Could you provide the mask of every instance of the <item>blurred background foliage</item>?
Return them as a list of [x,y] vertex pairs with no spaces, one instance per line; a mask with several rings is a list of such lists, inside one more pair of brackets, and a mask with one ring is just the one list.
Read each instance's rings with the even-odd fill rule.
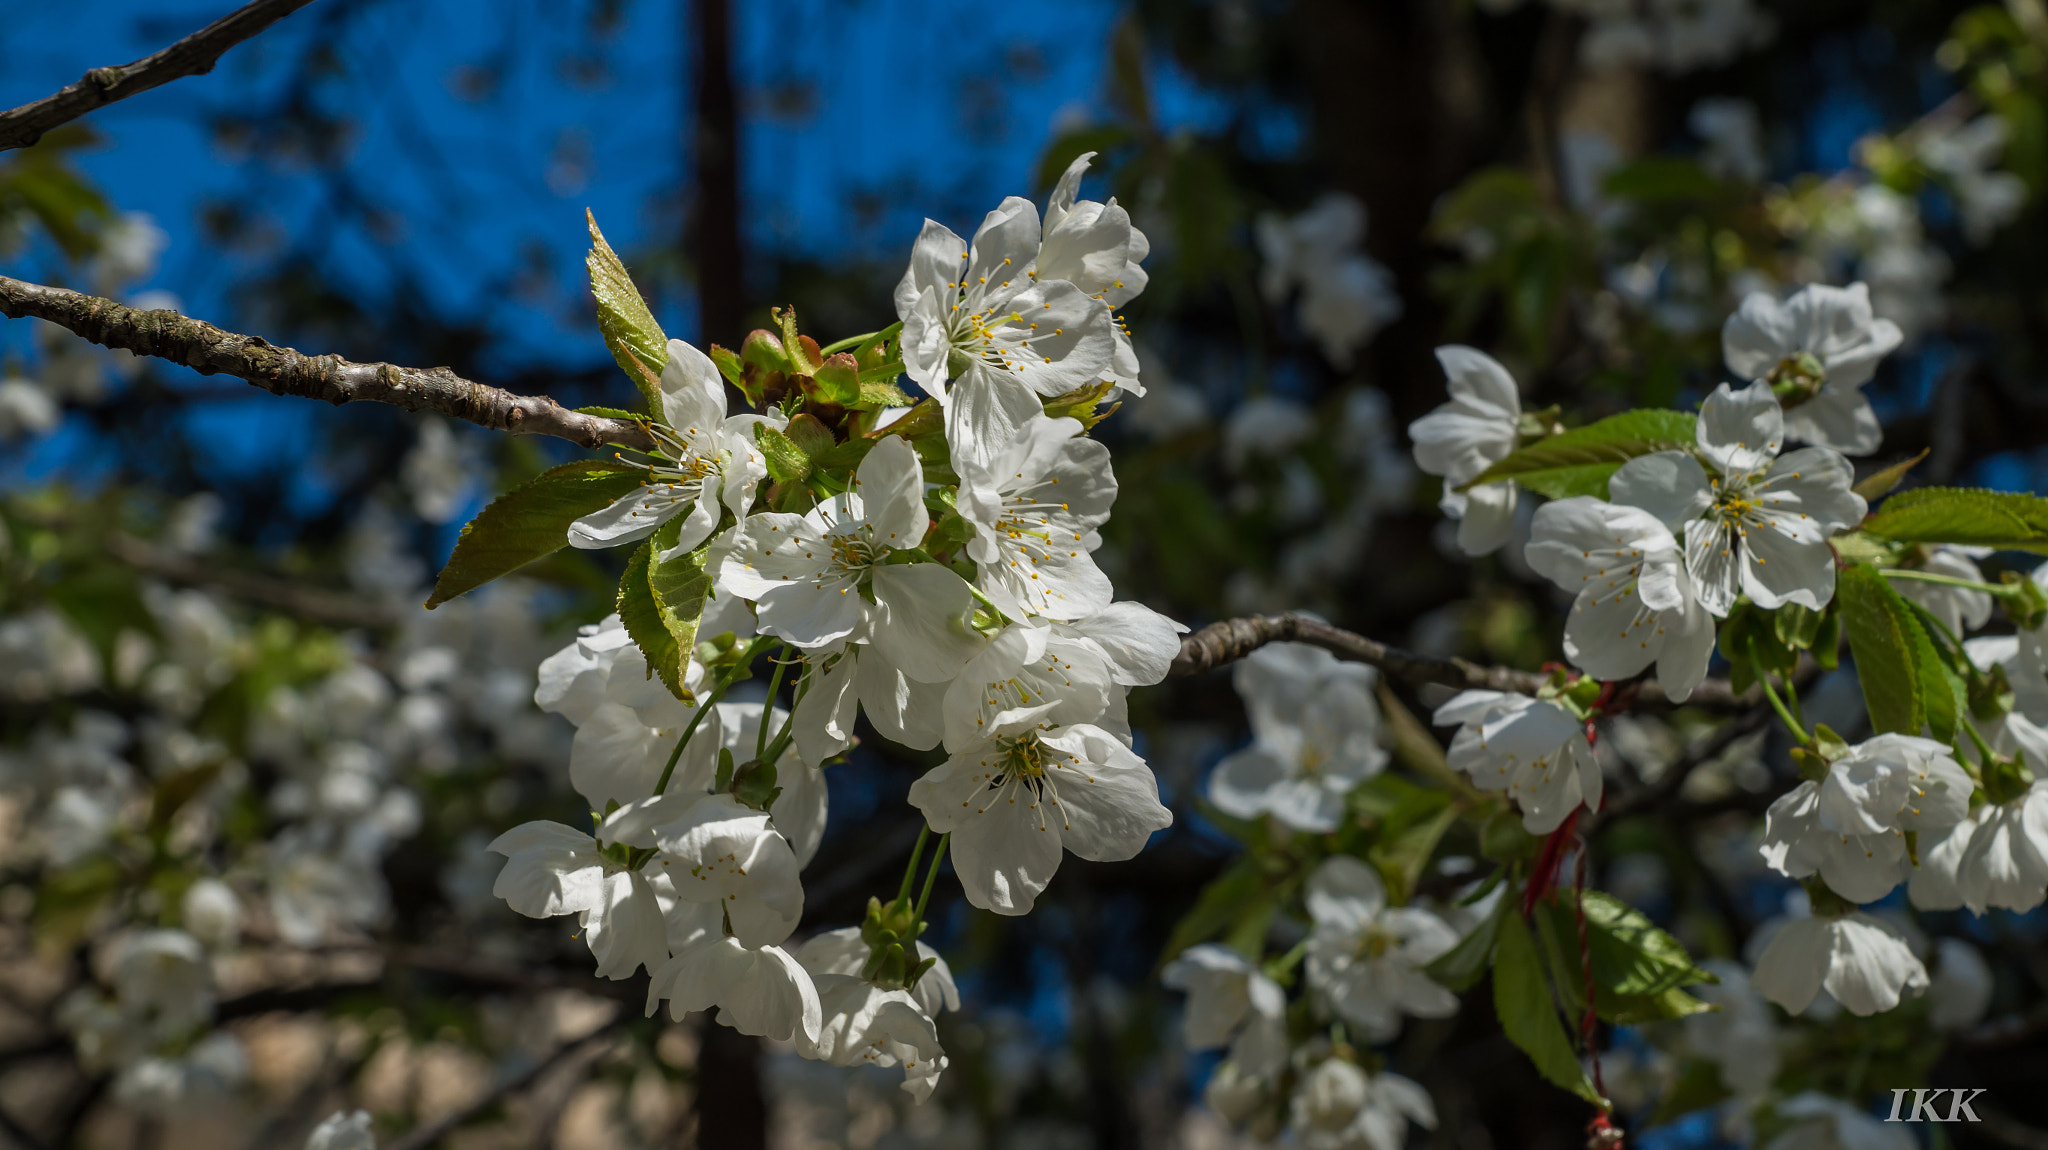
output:
[[[1532,668],[1558,656],[1550,593],[1511,557],[1459,558],[1399,432],[1443,397],[1435,346],[1469,341],[1509,364],[1531,410],[1557,404],[1572,423],[1635,405],[1691,406],[1721,378],[1719,323],[1745,291],[1860,279],[1910,340],[1871,384],[1891,462],[1928,449],[1925,480],[2038,491],[2048,463],[2048,235],[2048,12],[2039,1],[1638,5],[1498,0],[1066,0],[1014,9],[913,0],[579,0],[573,3],[321,0],[197,78],[120,105],[0,159],[0,264],[11,274],[181,310],[303,350],[429,367],[577,405],[631,402],[596,333],[581,267],[584,206],[592,206],[671,333],[730,346],[784,303],[825,339],[879,328],[921,215],[965,230],[1004,194],[1041,195],[1074,155],[1096,151],[1090,193],[1117,195],[1152,239],[1151,286],[1129,311],[1149,390],[1102,426],[1123,486],[1103,561],[1125,592],[1192,625],[1251,611],[1302,609],[1410,648]],[[610,1006],[577,943],[488,899],[488,837],[524,817],[578,817],[564,778],[567,733],[529,705],[533,665],[608,608],[608,556],[565,550],[511,586],[426,616],[415,607],[459,526],[486,498],[571,453],[370,406],[331,410],[93,348],[38,324],[1,328],[1,731],[18,791],[6,833],[0,1103],[51,1145],[282,1145],[343,1098],[363,1102],[389,1131],[460,1108]],[[483,1113],[474,1145],[751,1145],[1223,1146],[1227,1136],[1191,1110],[1210,1062],[1180,1052],[1153,971],[1176,925],[1238,845],[1194,800],[1202,773],[1245,735],[1222,675],[1139,692],[1132,719],[1179,822],[1131,864],[1068,863],[1040,914],[1006,921],[952,903],[935,931],[969,1003],[945,1024],[954,1066],[935,1106],[912,1115],[889,1087],[759,1051],[725,1031],[642,1023],[627,985],[622,1039],[524,1100]],[[56,1005],[98,978],[95,946],[125,923],[180,923],[189,886],[221,875],[249,907],[218,1015],[249,1054],[232,1105],[198,1120],[78,1052]],[[1400,1055],[1438,1096],[1443,1146],[1575,1144],[1582,1108],[1539,1082],[1480,1009],[1411,1029]],[[0,28],[0,105],[38,98],[93,65],[138,57],[213,16],[204,6],[89,0],[11,14]],[[870,740],[831,775],[833,817],[805,927],[853,922],[916,834],[902,794],[925,762]],[[1602,860],[1655,859],[1658,899],[1696,949],[1729,955],[1781,892],[1713,857],[1710,820],[1677,837],[1625,823],[1601,843]],[[2017,1087],[2048,1073],[2038,1049],[1949,1065],[2040,1128],[2048,1113]],[[70,826],[58,786],[25,784],[62,746],[120,778]],[[1863,1063],[1934,1058],[1886,1018],[1829,1038]],[[329,794],[337,741],[378,751],[365,796]],[[1768,801],[1736,764],[1699,819]],[[1672,1123],[1645,1145],[1712,1145],[1717,1132]],[[2019,954],[2041,937],[2037,922],[1995,941]],[[277,878],[304,857],[302,901]]]

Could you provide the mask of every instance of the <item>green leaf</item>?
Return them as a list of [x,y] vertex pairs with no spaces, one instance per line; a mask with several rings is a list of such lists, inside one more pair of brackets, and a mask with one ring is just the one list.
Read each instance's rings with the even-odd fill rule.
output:
[[1917,640],[1914,644],[1915,668],[1922,691],[1927,725],[1933,737],[1942,742],[1953,741],[1968,710],[1968,686],[1947,642],[1935,640],[1941,626],[1933,615],[1918,603],[1901,595],[1899,599],[1910,611]]
[[1193,906],[1174,927],[1161,953],[1159,962],[1162,966],[1188,948],[1223,933],[1247,915],[1259,913],[1261,902],[1271,900],[1270,892],[1257,860],[1247,855],[1241,857],[1200,892]]
[[1391,900],[1399,905],[1407,902],[1443,835],[1456,821],[1459,811],[1449,793],[1419,788],[1420,794],[1401,804],[1382,821],[1377,839],[1367,856],[1385,880]]
[[1469,989],[1483,977],[1491,963],[1504,915],[1515,913],[1510,907],[1519,900],[1505,893],[1496,902],[1492,912],[1473,927],[1454,948],[1424,967],[1424,973],[1448,989],[1461,993]]
[[652,539],[641,543],[631,555],[618,589],[616,609],[628,634],[644,655],[651,675],[658,675],[671,692],[679,698],[687,696],[680,679],[684,653],[669,630],[651,588],[650,567],[654,551]]
[[681,681],[690,653],[695,650],[699,623],[712,588],[712,579],[705,567],[711,544],[707,542],[693,551],[662,562],[657,557],[680,539],[681,516],[672,519],[652,538],[648,574],[649,589],[661,621],[677,649],[676,680],[670,689],[686,702],[695,701]]
[[1640,409],[1619,414],[1527,445],[1499,460],[1458,490],[1486,483],[1510,479],[1552,499],[1586,495],[1606,498],[1608,478],[1631,458],[1660,451],[1690,448],[1695,441],[1696,417],[1689,413],[1660,409]]
[[577,461],[558,466],[498,497],[465,527],[425,606],[429,609],[567,546],[567,530],[575,520],[601,509],[640,486],[647,472],[610,460]]
[[1856,563],[1841,571],[1836,595],[1841,604],[1840,611],[1873,727],[1880,733],[1893,732],[1918,735],[1927,718],[1918,647],[1927,642],[1909,608],[1875,568]]
[[856,438],[836,445],[814,459],[813,464],[818,470],[839,471],[854,471],[879,441],[865,438]]
[[1901,542],[1945,543],[2048,552],[2048,499],[2028,494],[1975,489],[1925,487],[1891,496],[1861,527],[1870,535]]
[[800,484],[812,471],[812,463],[809,455],[786,435],[766,423],[755,424],[755,438],[762,449],[768,471],[775,482],[786,484]]
[[643,420],[647,417],[641,414],[621,409],[599,405],[591,405],[574,409],[577,413],[634,421]]
[[[1623,995],[1657,995],[1681,985],[1719,982],[1717,977],[1697,967],[1682,944],[1624,901],[1604,892],[1589,890],[1582,892],[1587,926],[1587,943],[1597,985]],[[1560,899],[1548,904],[1552,911],[1561,915],[1572,930],[1576,931],[1576,909]]]
[[1676,988],[1649,995],[1612,995],[1604,988],[1595,988],[1599,1000],[1598,1017],[1618,1025],[1638,1025],[1681,1018],[1711,1010],[1708,1004]]
[[1932,452],[1930,448],[1923,450],[1917,455],[1874,473],[1854,484],[1853,491],[1867,501],[1874,502],[1890,493],[1913,467],[1925,459]]
[[1536,947],[1526,924],[1517,913],[1501,914],[1493,975],[1495,1007],[1504,1032],[1515,1045],[1525,1051],[1544,1078],[1598,1106],[1604,1103],[1588,1079],[1554,1007]]
[[667,361],[667,339],[618,256],[607,243],[591,212],[585,210],[592,247],[585,261],[597,306],[600,331],[615,360],[640,389],[650,414],[661,415],[662,409],[658,378]]

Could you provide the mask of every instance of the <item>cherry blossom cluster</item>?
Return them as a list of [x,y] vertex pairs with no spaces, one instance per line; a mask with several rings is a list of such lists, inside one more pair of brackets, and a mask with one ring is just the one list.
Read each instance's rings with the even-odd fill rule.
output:
[[[574,915],[603,977],[651,974],[648,1010],[709,1011],[741,1032],[790,1041],[803,1056],[841,1065],[901,1066],[906,1091],[927,1098],[947,1064],[932,1019],[959,1003],[943,959],[917,939],[943,854],[971,905],[1008,916],[1028,913],[1068,852],[1090,860],[1127,860],[1171,820],[1149,767],[1132,751],[1125,693],[1164,678],[1184,627],[1115,594],[1094,556],[1118,490],[1108,452],[1075,417],[1048,414],[1046,401],[1078,392],[1143,394],[1136,353],[1115,311],[1144,288],[1147,241],[1120,205],[1078,198],[1086,155],[1060,179],[1044,212],[1014,196],[988,214],[970,241],[928,220],[896,293],[903,370],[931,399],[877,418],[845,483],[799,510],[774,502],[762,440],[804,418],[802,396],[731,414],[719,365],[685,341],[669,341],[652,432],[659,446],[638,487],[569,527],[568,542],[583,549],[658,540],[653,565],[688,559],[709,584],[695,645],[672,691],[616,615],[542,663],[537,702],[576,724],[569,776],[593,812],[589,831],[541,821],[512,828],[490,845],[507,859],[494,889],[515,910],[534,917]],[[860,715],[889,742],[946,755],[908,793],[926,828],[895,900],[873,900],[865,922],[790,942],[805,918],[803,874],[826,830],[825,768],[850,749]],[[774,668],[765,701],[720,701],[763,655]],[[921,893],[912,889],[927,835],[940,835]]]

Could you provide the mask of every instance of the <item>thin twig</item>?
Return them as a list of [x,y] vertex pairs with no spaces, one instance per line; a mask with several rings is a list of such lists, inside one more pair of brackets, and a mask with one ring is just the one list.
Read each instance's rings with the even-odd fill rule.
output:
[[0,313],[12,318],[31,316],[54,323],[94,343],[176,363],[208,375],[225,374],[239,377],[270,393],[323,400],[336,405],[358,401],[380,402],[412,411],[430,411],[504,432],[555,436],[589,448],[612,445],[647,451],[655,442],[638,422],[575,412],[544,396],[523,396],[462,378],[447,368],[418,369],[382,363],[356,363],[334,355],[306,356],[293,349],[277,347],[258,337],[233,333],[169,310],[140,311],[103,298],[0,276]]
[[124,563],[177,585],[214,588],[236,599],[275,608],[308,621],[344,628],[383,629],[399,622],[397,613],[379,602],[343,592],[331,591],[292,580],[238,570],[210,560],[173,551],[121,532],[108,532],[103,541],[109,554]]
[[47,1150],[48,1144],[26,1129],[4,1109],[0,1109],[0,1133],[19,1146],[20,1150]]
[[[1238,660],[1269,643],[1285,641],[1301,642],[1326,649],[1341,659],[1371,664],[1389,675],[1413,683],[1432,683],[1459,689],[1483,689],[1534,694],[1548,679],[1541,673],[1478,664],[1459,658],[1441,658],[1413,653],[1303,615],[1287,614],[1244,617],[1216,622],[1185,636],[1168,676],[1183,677],[1213,670]],[[1726,680],[1707,680],[1700,683],[1685,705],[1722,709],[1748,705],[1755,690],[1737,696]],[[1651,682],[1638,693],[1637,710],[1659,707],[1662,695]]]
[[595,1043],[609,1040],[613,1033],[634,1016],[632,1011],[622,1008],[613,1019],[586,1036],[564,1043],[540,1061],[522,1072],[503,1078],[491,1089],[467,1105],[431,1123],[416,1128],[406,1135],[389,1143],[385,1150],[427,1150],[446,1136],[511,1095],[525,1089],[551,1069]]
[[1198,674],[1231,663],[1272,642],[1289,641],[1307,643],[1329,651],[1343,659],[1370,664],[1393,676],[1413,682],[1436,683],[1452,687],[1534,693],[1546,679],[1542,674],[1476,664],[1462,659],[1424,656],[1396,648],[1303,615],[1285,614],[1244,617],[1213,623],[1186,636],[1168,674],[1174,678]]
[[1723,753],[1738,740],[1767,726],[1771,712],[1763,708],[1752,709],[1721,724],[1664,770],[1653,784],[1615,797],[1587,823],[1585,829],[1589,835],[1600,826],[1641,811],[1661,808],[1678,793],[1692,772]]
[[99,108],[181,78],[208,73],[224,53],[312,1],[308,0],[256,0],[150,56],[126,65],[98,67],[86,72],[82,79],[45,98],[0,113],[0,151],[31,146],[51,130]]

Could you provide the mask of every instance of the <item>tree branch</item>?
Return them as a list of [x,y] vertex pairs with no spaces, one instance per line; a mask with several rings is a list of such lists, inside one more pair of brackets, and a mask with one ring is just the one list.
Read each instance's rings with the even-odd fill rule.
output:
[[222,54],[312,1],[308,0],[256,0],[150,56],[124,66],[104,66],[87,71],[81,80],[45,98],[0,113],[0,151],[33,146],[46,132],[99,108],[181,78],[210,72]]
[[306,356],[293,349],[277,347],[258,337],[233,333],[168,310],[140,311],[103,298],[0,276],[0,313],[14,319],[31,316],[52,322],[94,343],[180,364],[207,375],[227,373],[271,393],[323,400],[336,405],[357,401],[380,402],[412,411],[431,411],[502,432],[556,436],[589,448],[612,445],[642,450],[653,448],[653,440],[637,422],[573,412],[544,396],[523,396],[461,378],[445,367],[418,369],[380,363],[355,363],[337,356]]
[[1171,678],[1203,673],[1242,658],[1268,643],[1284,641],[1304,642],[1327,650],[1343,659],[1368,663],[1395,677],[1418,683],[1435,683],[1462,689],[1487,689],[1533,694],[1546,679],[1542,674],[1485,666],[1454,658],[1437,658],[1408,652],[1299,614],[1250,616],[1213,623],[1184,637],[1181,650],[1168,671]]
[[[1247,617],[1216,622],[1187,635],[1168,672],[1169,677],[1185,677],[1213,670],[1238,660],[1269,643],[1287,641],[1307,643],[1328,650],[1341,659],[1371,664],[1390,676],[1414,683],[1433,683],[1457,689],[1483,689],[1533,694],[1548,680],[1545,674],[1474,663],[1460,658],[1439,658],[1406,651],[1303,615],[1285,614]],[[1709,679],[1700,683],[1684,705],[1720,710],[1747,708],[1761,697],[1755,688],[1738,695],[1726,680]],[[1639,709],[1654,709],[1664,704],[1654,682],[1646,682],[1637,694]]]
[[172,551],[119,531],[106,534],[104,541],[108,553],[125,564],[179,585],[212,588],[244,601],[281,610],[304,620],[342,628],[362,628],[376,630],[397,624],[398,614],[375,600],[304,584],[293,580],[237,570],[206,559]]
[[551,1069],[593,1045],[610,1039],[614,1032],[635,1015],[629,1008],[621,1008],[613,1018],[588,1035],[563,1043],[541,1060],[522,1072],[502,1078],[492,1088],[470,1103],[389,1143],[387,1150],[427,1150],[452,1132],[496,1105],[509,1096],[526,1088]]

